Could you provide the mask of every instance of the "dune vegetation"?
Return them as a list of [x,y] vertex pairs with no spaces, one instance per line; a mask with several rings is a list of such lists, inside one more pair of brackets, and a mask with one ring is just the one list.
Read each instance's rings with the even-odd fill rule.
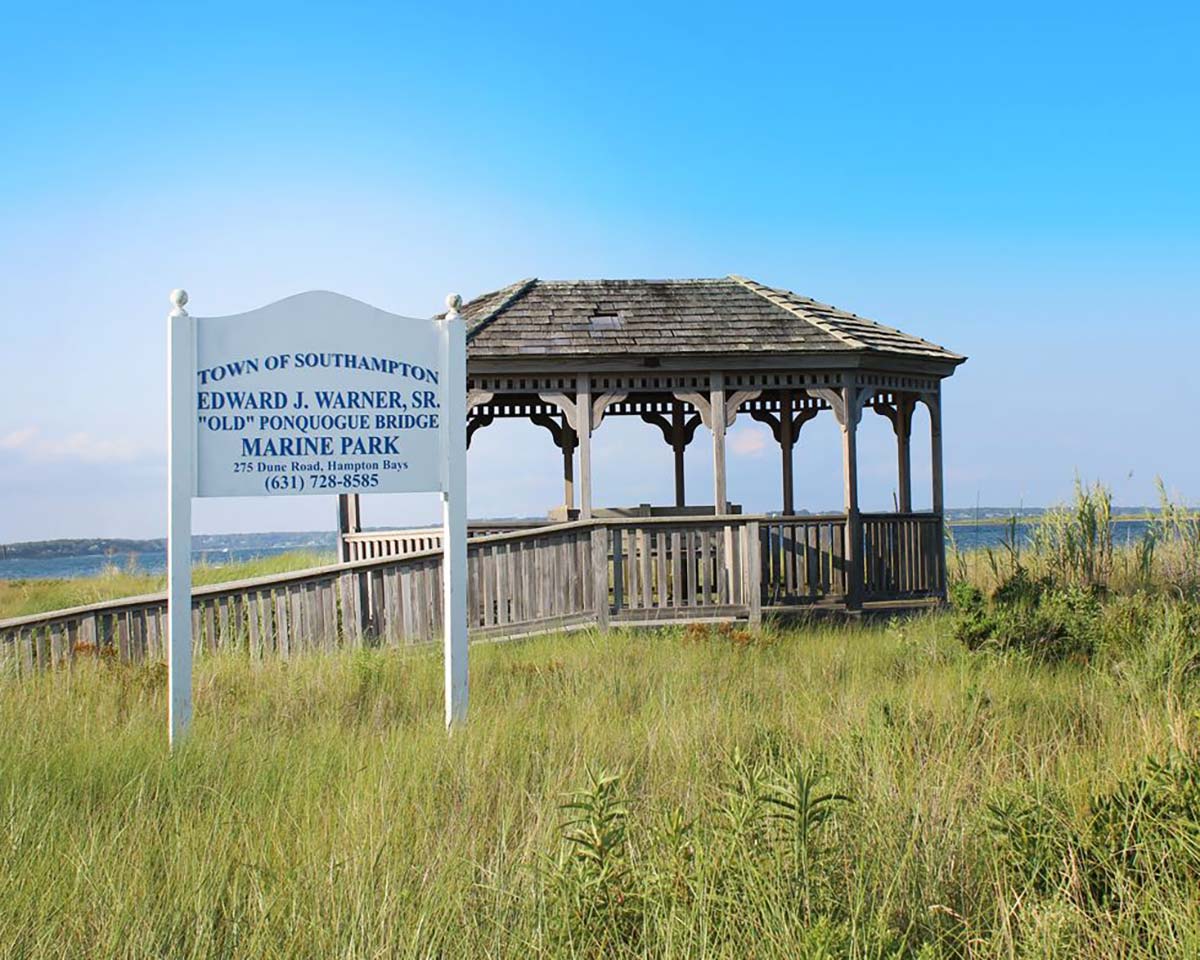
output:
[[849,958],[1184,957],[1200,956],[1200,567],[1183,512],[1142,559],[1106,545],[1103,490],[1092,488],[1046,524],[1033,546],[953,559],[953,606],[906,620],[774,622],[755,632],[731,626],[564,635],[473,647],[470,726],[448,737],[441,726],[441,663],[436,651],[379,649],[251,664],[230,654],[198,661],[195,729],[176,756],[166,754],[164,667],[85,660],[59,672],[0,685],[0,957],[845,957]]

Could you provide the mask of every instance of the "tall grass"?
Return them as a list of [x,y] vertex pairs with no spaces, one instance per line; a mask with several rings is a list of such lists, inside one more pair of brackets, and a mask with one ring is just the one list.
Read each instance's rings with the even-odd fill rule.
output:
[[[473,648],[471,725],[448,738],[440,724],[441,670],[436,654],[379,650],[250,665],[237,658],[199,661],[194,733],[181,754],[166,755],[163,670],[93,663],[0,688],[0,957],[833,957],[1194,956],[1200,933],[1194,851],[1180,845],[1170,872],[1122,865],[1091,813],[1096,796],[1119,800],[1144,777],[1148,757],[1187,765],[1196,747],[1195,638],[1176,607],[1149,604],[1101,658],[1047,669],[1025,658],[974,654],[953,639],[946,615],[875,625],[818,624],[751,635],[698,630],[576,635]],[[1105,900],[1079,896],[1080,856],[1114,861],[1097,874],[1124,892]],[[1148,852],[1164,849],[1142,818]]]
[[71,669],[0,685],[0,957],[569,957],[1192,958],[1200,952],[1200,609],[1194,587],[1199,540],[1191,513],[1166,511],[1143,554],[1111,545],[1107,491],[1081,488],[1076,504],[1049,516],[1042,534],[986,554],[954,556],[967,606],[891,623],[807,623],[757,632],[720,628],[579,634],[473,648],[471,724],[449,737],[441,727],[441,664],[436,652],[381,649],[252,664],[231,655],[198,661],[193,735],[174,757],[166,753],[164,668],[79,660]]
[[1166,589],[1192,594],[1200,589],[1200,513],[1170,497],[1160,479],[1158,483],[1160,509],[1151,516],[1141,540],[1117,545],[1114,541],[1115,522],[1111,491],[1101,483],[1087,484],[1077,481],[1073,500],[1047,510],[1026,534],[1015,516],[1008,521],[1006,535],[1000,547],[963,551],[951,533],[948,538],[948,567],[951,577],[992,591],[1020,569],[1034,578],[1049,578],[1060,584],[1117,591]]

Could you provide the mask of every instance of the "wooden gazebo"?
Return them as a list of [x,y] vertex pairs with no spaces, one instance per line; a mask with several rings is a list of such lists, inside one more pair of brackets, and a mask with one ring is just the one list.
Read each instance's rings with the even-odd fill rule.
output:
[[[468,439],[500,418],[524,418],[547,429],[563,456],[564,501],[541,525],[520,524],[521,530],[571,522],[652,520],[680,533],[725,519],[724,553],[735,554],[735,532],[757,518],[764,565],[760,592],[765,603],[829,601],[856,608],[864,601],[935,597],[943,595],[941,383],[966,358],[922,339],[822,303],[739,276],[714,279],[555,281],[528,279],[478,297],[461,307],[468,327]],[[596,507],[592,493],[592,437],[608,417],[637,417],[659,429],[674,453],[675,503],[646,511]],[[731,517],[726,487],[726,432],[741,414],[769,425],[781,450],[781,512],[769,518]],[[842,433],[843,514],[795,517],[793,450],[802,426],[827,410]],[[867,409],[888,418],[897,440],[897,512],[865,515],[859,510],[857,427]],[[340,513],[343,560],[402,554],[435,545],[437,531],[360,533],[357,502],[345,498]],[[932,511],[913,513],[910,443],[914,407],[920,402],[928,408],[931,431]],[[683,455],[701,423],[711,431],[714,484],[712,495],[687,503]],[[473,524],[476,534],[497,534],[518,524]],[[671,541],[664,526],[666,575],[670,586]],[[652,573],[660,558],[654,548],[647,551]],[[651,595],[662,586],[650,576]]]
[[[940,382],[966,359],[929,342],[789,292],[733,276],[721,279],[657,281],[524,281],[473,300],[462,309],[468,321],[468,438],[499,418],[526,418],[546,428],[563,453],[564,504],[543,521],[474,524],[468,547],[468,619],[472,637],[517,636],[578,626],[740,618],[756,623],[765,611],[820,606],[847,610],[927,603],[945,596]],[[361,531],[357,497],[339,499],[340,562],[327,567],[196,589],[193,596],[193,641],[204,650],[240,649],[255,657],[350,645],[428,643],[441,633],[441,530]],[[133,661],[162,655],[167,598],[160,593],[0,622],[0,668],[13,663],[21,674],[56,665],[89,644]],[[675,453],[675,504],[647,510],[598,509],[593,505],[591,438],[608,417],[636,416],[658,428]],[[782,452],[782,512],[766,516],[732,512],[726,498],[726,430],[743,414],[770,425]],[[792,451],[801,427],[827,410],[841,428],[844,511],[827,515],[794,514]],[[859,511],[857,428],[866,409],[887,417],[896,435],[898,493],[895,513]],[[926,404],[931,424],[932,511],[912,511],[909,441],[915,404]],[[700,423],[711,429],[715,481],[710,502],[686,503],[682,457]]]

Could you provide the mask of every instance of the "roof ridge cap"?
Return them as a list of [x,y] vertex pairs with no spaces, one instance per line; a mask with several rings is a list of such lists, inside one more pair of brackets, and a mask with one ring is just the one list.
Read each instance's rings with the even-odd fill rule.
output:
[[510,293],[502,299],[500,303],[476,322],[466,334],[466,339],[470,341],[493,321],[514,302],[526,293],[538,281],[538,277],[531,277],[515,282],[509,286]]
[[729,278],[776,306],[814,326],[846,344],[861,349],[870,349],[865,343],[828,324],[802,312],[780,295],[776,288],[771,288],[749,278],[734,274],[728,274]]

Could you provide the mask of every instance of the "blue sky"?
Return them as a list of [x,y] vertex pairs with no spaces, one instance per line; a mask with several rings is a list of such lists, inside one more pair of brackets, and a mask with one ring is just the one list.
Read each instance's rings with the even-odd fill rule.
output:
[[[966,5],[469,5],[287,5],[0,5],[0,327],[4,361],[0,402],[0,542],[53,536],[160,535],[164,529],[164,321],[170,288],[186,286],[197,314],[235,313],[308,288],[332,288],[402,314],[430,315],[450,289],[469,297],[522,277],[715,276],[736,272],[804,293],[933,339],[972,357],[944,389],[948,505],[1048,503],[1067,495],[1076,473],[1110,483],[1122,504],[1150,502],[1156,474],[1187,499],[1200,500],[1200,460],[1192,423],[1200,329],[1200,82],[1194,65],[1200,22],[1194,6],[1009,5],[986,12]],[[539,514],[561,497],[556,451],[539,428],[511,423],[479,432],[469,454],[471,515]],[[596,435],[598,503],[668,500],[670,450],[642,423],[608,420]],[[204,501],[196,509],[197,531],[329,528],[333,501],[315,497],[270,501]],[[737,424],[729,496],[751,509],[778,508],[778,458],[760,424]],[[797,455],[797,505],[836,508],[841,491],[836,433],[819,419],[804,429]],[[863,426],[863,501],[890,505],[895,462],[885,421]],[[435,515],[430,497],[370,499],[368,523],[413,522]],[[706,437],[689,449],[689,488],[710,490]],[[927,501],[927,438],[917,437],[917,502]]]

